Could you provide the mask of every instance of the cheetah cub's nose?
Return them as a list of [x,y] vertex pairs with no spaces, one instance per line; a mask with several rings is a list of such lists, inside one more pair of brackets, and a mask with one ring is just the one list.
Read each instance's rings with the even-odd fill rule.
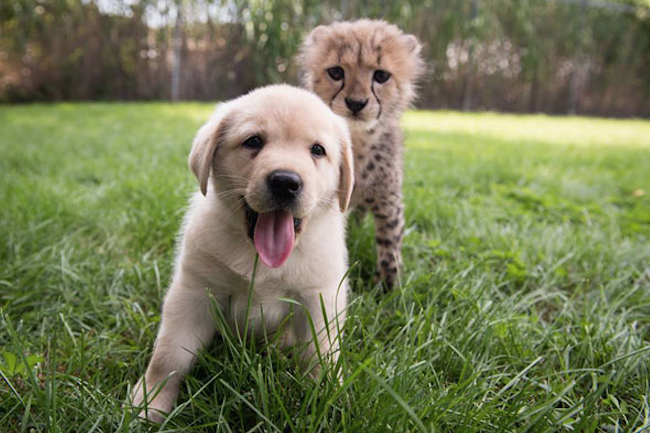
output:
[[357,114],[359,112],[367,105],[368,101],[368,99],[362,100],[357,100],[350,98],[345,98],[345,102],[347,107],[351,110],[353,114]]

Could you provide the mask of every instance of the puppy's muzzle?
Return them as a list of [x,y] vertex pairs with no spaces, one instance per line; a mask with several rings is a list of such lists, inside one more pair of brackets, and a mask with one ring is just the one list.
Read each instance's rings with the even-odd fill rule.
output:
[[275,170],[268,175],[266,180],[272,201],[277,205],[281,207],[291,207],[299,197],[301,193],[303,185],[301,177],[296,173],[292,171],[282,170]]

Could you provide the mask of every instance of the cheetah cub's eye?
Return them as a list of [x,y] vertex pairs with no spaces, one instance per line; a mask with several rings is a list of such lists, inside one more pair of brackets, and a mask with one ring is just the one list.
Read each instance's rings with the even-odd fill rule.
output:
[[377,83],[382,84],[389,80],[391,76],[392,75],[388,72],[383,70],[376,70],[374,73],[373,78]]
[[343,79],[344,77],[344,69],[339,66],[334,66],[336,67],[331,67],[327,69],[327,72],[330,77],[335,81],[339,81]]
[[324,147],[322,145],[318,144],[314,144],[311,148],[311,154],[317,157],[322,157],[326,155],[326,151]]
[[261,137],[257,135],[247,138],[241,145],[245,148],[253,150],[258,150],[262,148],[264,144],[264,143]]

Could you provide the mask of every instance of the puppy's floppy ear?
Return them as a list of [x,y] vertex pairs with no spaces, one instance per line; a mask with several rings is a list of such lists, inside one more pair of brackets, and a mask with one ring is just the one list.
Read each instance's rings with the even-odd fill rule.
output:
[[346,125],[344,123],[341,145],[341,152],[340,175],[338,190],[339,205],[341,212],[345,212],[348,209],[354,185],[354,162],[351,139]]
[[225,118],[229,111],[229,104],[225,103],[220,105],[207,123],[200,128],[193,141],[192,147],[189,155],[188,164],[190,168],[196,176],[199,183],[200,189],[203,195],[207,194],[208,181],[219,138],[223,133]]

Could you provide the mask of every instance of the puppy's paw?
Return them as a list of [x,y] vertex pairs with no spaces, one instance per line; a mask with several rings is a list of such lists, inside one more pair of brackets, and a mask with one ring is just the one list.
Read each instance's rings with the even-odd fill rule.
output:
[[325,360],[325,365],[322,365],[319,361],[312,364],[306,369],[305,374],[317,383],[321,384],[327,381],[341,385],[343,384],[343,371],[341,367],[336,365],[336,359],[332,360],[330,356]]
[[147,402],[145,404],[145,393],[142,385],[142,381],[139,381],[134,390],[131,396],[132,407],[140,410],[138,416],[155,423],[160,423],[164,421],[168,413],[172,410],[175,397],[175,393],[166,387],[161,388],[155,387],[146,393]]
[[154,423],[159,424],[163,422],[166,418],[167,414],[149,406],[146,411],[143,410],[138,414],[139,418],[145,419]]
[[136,398],[134,397],[132,409],[140,409],[137,417],[148,420],[154,423],[162,423],[165,419],[172,408],[172,404],[166,404],[157,397],[155,398],[145,406],[143,398],[139,398],[136,404]]

